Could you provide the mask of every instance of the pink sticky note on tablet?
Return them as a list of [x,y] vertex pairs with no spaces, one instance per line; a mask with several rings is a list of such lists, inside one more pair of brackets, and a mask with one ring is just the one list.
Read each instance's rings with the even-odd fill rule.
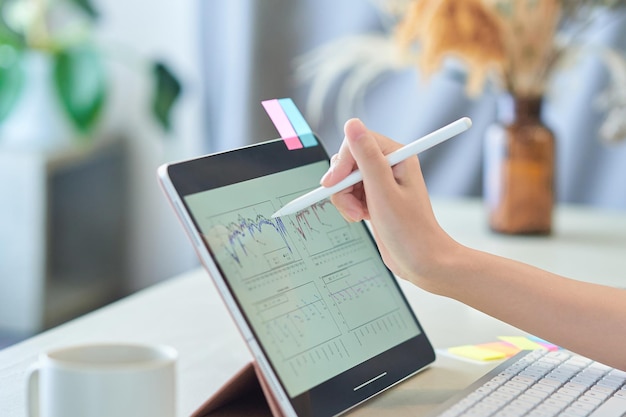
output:
[[302,148],[303,146],[287,116],[277,99],[262,101],[262,104],[286,145],[289,150],[298,149]]

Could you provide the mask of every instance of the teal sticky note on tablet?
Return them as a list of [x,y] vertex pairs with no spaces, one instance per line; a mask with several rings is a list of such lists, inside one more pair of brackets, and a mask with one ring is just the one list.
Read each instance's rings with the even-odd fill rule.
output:
[[278,100],[279,103],[300,140],[303,146],[306,147],[316,146],[318,143],[310,127],[300,112],[291,98],[283,98]]

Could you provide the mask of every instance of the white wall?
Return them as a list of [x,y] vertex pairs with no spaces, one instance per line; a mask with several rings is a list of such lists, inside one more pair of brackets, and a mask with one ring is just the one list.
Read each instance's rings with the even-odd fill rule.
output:
[[[106,122],[108,134],[119,132],[128,139],[130,155],[130,214],[128,236],[130,290],[135,290],[168,278],[198,265],[195,255],[173,212],[167,203],[156,181],[156,169],[160,164],[196,155],[202,137],[200,69],[199,20],[196,0],[94,0],[94,5],[100,12],[99,34],[103,44],[109,51],[115,76],[113,92],[107,110]],[[183,95],[174,110],[173,131],[165,135],[149,116],[149,93],[145,62],[146,58],[163,60],[177,75],[183,84]]]

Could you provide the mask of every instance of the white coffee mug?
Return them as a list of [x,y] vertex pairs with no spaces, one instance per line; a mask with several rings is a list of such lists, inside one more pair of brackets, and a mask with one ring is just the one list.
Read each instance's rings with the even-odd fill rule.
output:
[[90,344],[60,348],[41,354],[38,363],[32,368],[28,378],[28,417],[34,417],[174,417],[176,413],[176,367],[177,353],[172,347],[126,344]]

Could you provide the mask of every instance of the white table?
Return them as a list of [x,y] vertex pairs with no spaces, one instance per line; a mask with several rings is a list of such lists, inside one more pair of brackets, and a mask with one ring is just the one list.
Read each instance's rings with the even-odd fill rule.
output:
[[[179,416],[188,416],[251,358],[248,352],[206,273],[198,269],[161,283],[92,313],[46,332],[0,352],[0,416],[25,417],[25,375],[40,351],[57,346],[94,341],[120,341],[169,344],[179,350]],[[479,201],[435,201],[435,211],[443,227],[463,244],[523,261],[575,278],[622,287],[626,287],[626,213],[594,210],[574,207],[559,207],[556,216],[555,235],[548,237],[515,237],[491,234],[487,228],[482,207]],[[420,416],[489,370],[495,363],[475,364],[440,355],[430,368],[355,410],[352,414],[365,416],[394,415]],[[420,321],[436,348],[495,341],[498,335],[524,335],[521,331],[452,300],[429,294],[406,283],[401,283]]]

